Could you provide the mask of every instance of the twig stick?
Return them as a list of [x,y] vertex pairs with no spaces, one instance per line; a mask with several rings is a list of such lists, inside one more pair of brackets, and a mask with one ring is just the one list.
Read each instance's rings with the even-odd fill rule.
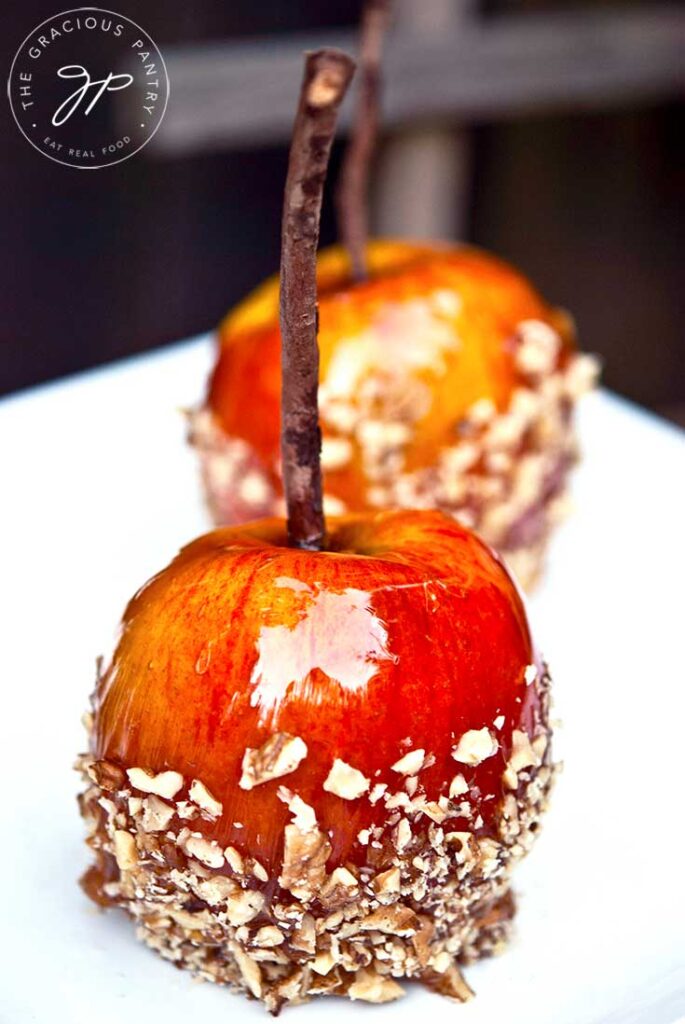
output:
[[354,72],[355,62],[347,55],[332,48],[307,54],[297,114],[294,125],[284,197],[280,275],[280,310],[282,385],[281,440],[284,488],[287,510],[289,545],[319,551],[323,545],[325,530],[323,511],[320,456],[321,440],[318,416],[318,371],[316,257],[323,190],[339,107]]
[[339,234],[349,254],[353,278],[359,282],[368,278],[366,247],[369,233],[368,216],[368,183],[371,160],[376,143],[379,119],[381,80],[381,64],[383,40],[389,18],[390,0],[366,0],[362,15],[360,42],[360,63],[361,81],[350,140],[346,148],[337,195]]

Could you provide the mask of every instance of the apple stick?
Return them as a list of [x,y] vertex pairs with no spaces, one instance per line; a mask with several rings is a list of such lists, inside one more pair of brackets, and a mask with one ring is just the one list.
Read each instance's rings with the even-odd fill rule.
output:
[[280,306],[282,389],[281,429],[282,470],[288,522],[289,546],[319,551],[324,543],[325,525],[323,513],[320,455],[321,439],[318,415],[318,381],[319,371],[316,260],[323,189],[339,107],[353,75],[355,62],[347,55],[331,48],[306,54],[304,74],[293,132],[284,197],[280,274]]
[[380,102],[382,46],[390,10],[390,0],[367,0],[363,9],[360,38],[360,64],[361,80],[350,140],[346,148],[337,195],[339,234],[350,256],[353,278],[357,281],[367,280],[368,275],[366,248],[369,232],[368,217],[368,184],[370,165],[377,138]]

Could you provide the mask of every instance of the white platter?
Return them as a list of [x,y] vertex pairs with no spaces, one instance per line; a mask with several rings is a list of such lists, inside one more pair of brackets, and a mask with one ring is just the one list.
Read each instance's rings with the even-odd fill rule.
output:
[[[420,1014],[460,1024],[671,1024],[685,1015],[684,782],[685,596],[685,443],[677,431],[605,393],[587,399],[580,418],[585,460],[575,479],[576,513],[555,539],[546,580],[530,605],[536,633],[554,671],[558,711],[564,723],[559,742],[566,765],[543,836],[516,879],[520,902],[517,936],[508,954],[467,971],[478,998],[461,1007],[414,987],[400,1003],[370,1008],[330,999],[285,1012],[288,1021],[348,1021],[353,1012],[366,1021],[414,1022]],[[125,601],[142,581],[169,561],[180,545],[208,527],[179,409],[198,398],[210,360],[209,344],[200,340],[0,402],[0,593],[2,709],[0,716],[1,804],[0,1015],[1,1024],[185,1023],[194,1020],[266,1021],[262,1008],[175,970],[134,941],[131,927],[120,915],[96,913],[75,883],[87,860],[74,798],[78,781],[69,767],[84,741],[79,722],[92,684],[95,657],[108,648]]]

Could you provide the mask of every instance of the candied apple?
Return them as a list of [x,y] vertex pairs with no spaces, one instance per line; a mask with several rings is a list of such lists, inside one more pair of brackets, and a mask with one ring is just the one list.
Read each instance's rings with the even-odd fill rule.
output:
[[[398,507],[438,508],[472,528],[502,553],[525,587],[530,587],[539,573],[550,534],[563,512],[568,474],[577,457],[573,411],[578,397],[592,385],[597,370],[593,358],[575,351],[573,326],[567,315],[548,306],[521,274],[491,255],[473,248],[376,240],[368,245],[369,279],[354,283],[345,252],[339,247],[323,252],[319,261],[319,341],[321,356],[320,410],[326,510],[332,513]],[[191,415],[191,437],[200,457],[205,491],[214,521],[229,524],[283,512],[279,438],[280,341],[277,280],[261,287],[226,320],[220,329],[220,349],[204,407]]]
[[163,955],[212,979],[243,987],[273,1008],[323,991],[374,1001],[401,995],[398,977],[416,978],[459,999],[468,995],[458,965],[501,948],[513,914],[509,887],[512,868],[533,842],[551,779],[546,674],[533,649],[521,597],[500,562],[474,535],[437,512],[397,511],[329,519],[326,551],[290,549],[281,519],[219,530],[195,541],[137,594],[126,611],[119,646],[95,689],[92,755],[84,763],[92,784],[82,800],[98,862],[86,881],[103,902],[123,906],[135,919],[144,940]]

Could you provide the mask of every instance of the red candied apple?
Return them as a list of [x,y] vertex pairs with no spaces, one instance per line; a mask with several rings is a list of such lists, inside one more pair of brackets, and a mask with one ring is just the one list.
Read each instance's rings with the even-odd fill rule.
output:
[[273,1007],[313,992],[348,992],[353,998],[383,1000],[402,994],[395,978],[416,977],[456,998],[468,995],[456,965],[498,948],[507,932],[512,909],[508,891],[512,865],[528,849],[538,825],[550,778],[546,678],[533,650],[521,598],[499,561],[474,535],[439,513],[400,511],[329,520],[326,551],[289,549],[282,520],[218,530],[192,543],[133,599],[124,618],[121,642],[95,691],[91,790],[84,803],[94,820],[98,867],[87,877],[90,889],[130,910],[153,949],[210,977],[242,985]]
[[287,517],[217,530],[195,541],[139,591],[127,608],[114,658],[96,682],[89,754],[80,760],[87,786],[80,802],[95,860],[82,883],[100,905],[122,907],[137,923],[139,936],[162,956],[206,979],[227,984],[263,1001],[270,1011],[328,992],[378,1004],[403,995],[399,979],[414,978],[441,993],[463,1001],[471,994],[458,965],[502,948],[515,909],[509,887],[513,865],[527,852],[539,827],[552,777],[547,672],[534,651],[520,594],[498,557],[471,532],[436,510],[370,512],[323,520],[317,411],[316,252],[322,189],[337,109],[352,72],[352,61],[334,50],[308,55],[285,189],[281,283],[282,380],[281,437]]
[[[379,240],[367,246],[370,277],[361,284],[351,280],[346,253],[338,247],[324,252],[319,260],[321,380],[319,399],[323,439],[325,508],[332,513],[396,507],[436,507],[476,530],[503,555],[527,589],[538,577],[552,530],[564,513],[568,474],[578,455],[573,412],[578,398],[591,386],[597,371],[593,358],[577,353],[570,318],[546,304],[521,273],[487,253],[470,248]],[[203,408],[191,415],[191,437],[200,457],[206,495],[215,523],[237,523],[256,516],[282,513],[283,504],[278,434],[280,373],[277,281],[270,281],[244,302],[221,326],[219,353]]]
[[[366,184],[377,119],[380,40],[387,4],[368,3],[362,37],[362,81],[357,119],[343,169],[339,198],[341,234],[347,246],[323,251],[318,264],[319,305],[320,399],[326,510],[332,514],[393,507],[436,507],[476,530],[505,556],[526,588],[540,571],[550,533],[563,512],[568,473],[577,456],[573,411],[579,396],[591,386],[597,371],[594,360],[577,352],[571,317],[547,303],[521,272],[486,252],[464,246],[382,239],[367,243]],[[210,511],[217,525],[283,513],[279,436],[280,380],[279,280],[276,276],[258,288],[227,317],[219,329],[217,358],[203,406],[191,415],[190,437],[198,452]]]

